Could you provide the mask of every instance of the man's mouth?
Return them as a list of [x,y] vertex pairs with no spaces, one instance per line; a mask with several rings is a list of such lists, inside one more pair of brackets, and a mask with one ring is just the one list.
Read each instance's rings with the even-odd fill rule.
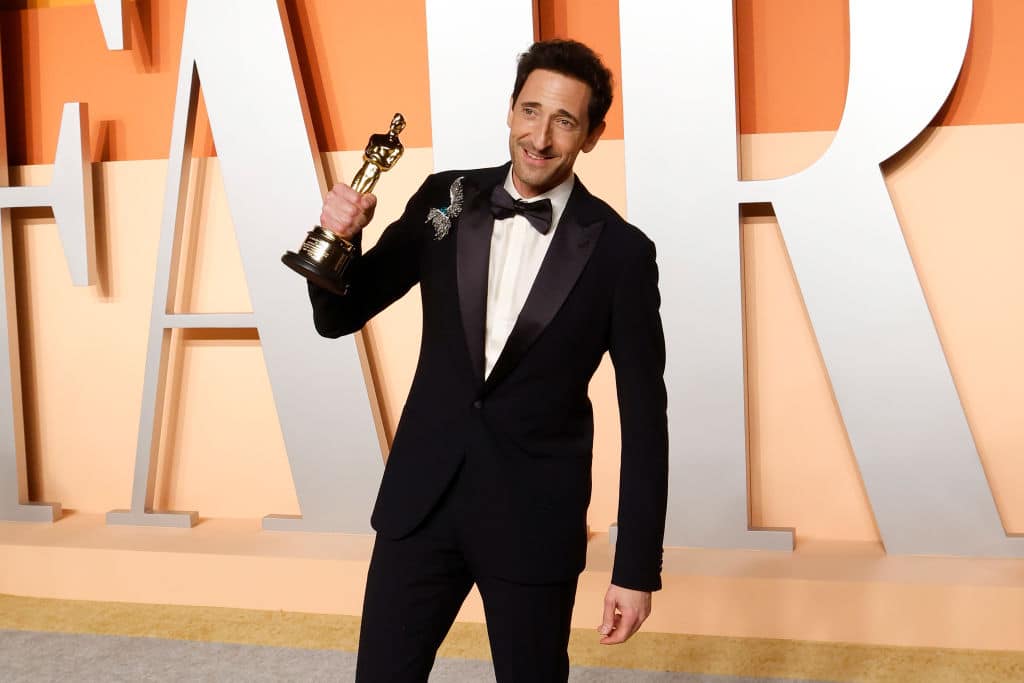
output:
[[536,161],[546,161],[551,159],[555,157],[533,152],[525,148],[522,148],[526,157],[529,159]]

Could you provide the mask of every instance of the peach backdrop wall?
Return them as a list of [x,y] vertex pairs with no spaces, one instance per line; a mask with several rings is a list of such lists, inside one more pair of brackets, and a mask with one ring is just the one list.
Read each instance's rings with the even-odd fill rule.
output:
[[[129,505],[157,240],[184,7],[183,0],[127,2],[129,51],[107,52],[93,8],[84,2],[29,2],[0,14],[8,150],[13,184],[46,182],[54,150],[61,101],[84,100],[91,108],[100,282],[89,288],[71,288],[50,215],[39,212],[15,212],[14,239],[30,490],[33,500],[57,500],[76,513],[93,514]],[[1024,533],[1024,439],[1024,404],[1023,225],[1016,194],[1024,184],[1024,41],[1019,40],[1024,4],[1013,0],[978,0],[966,66],[947,105],[916,143],[882,167],[1007,532]],[[849,543],[878,548],[879,538],[777,224],[766,216],[746,218],[743,233],[747,341],[751,525],[795,528],[798,549],[822,543]],[[256,332],[181,332],[174,343],[168,434],[161,447],[156,504],[161,508],[198,510],[203,517],[257,519],[267,513],[299,513]],[[331,180],[350,179],[367,136],[400,109],[408,118],[405,159],[378,188],[381,204],[370,241],[432,168],[423,2],[399,0],[381,6],[349,0],[296,0],[284,3],[293,26],[315,132]],[[737,0],[738,97],[744,179],[775,177],[805,168],[828,146],[842,111],[848,61],[846,3],[840,0]],[[206,158],[193,169],[185,242],[186,265],[176,300],[181,311],[248,310],[248,295],[221,184],[214,140],[201,122],[197,147]],[[418,339],[418,295],[413,292],[370,323],[386,427],[393,429],[414,371]],[[539,37],[574,37],[592,44],[619,73],[617,1],[541,0],[535,3]],[[613,373],[605,362],[591,385],[596,415],[594,499],[588,521],[599,532],[615,520],[619,444]],[[625,214],[621,101],[617,101],[598,149],[580,159],[579,174],[590,189]],[[372,50],[374,28],[388,15],[396,49],[379,53],[371,68],[355,72],[348,66]],[[391,81],[399,101],[371,97],[378,80]],[[291,225],[297,244],[309,226]]]

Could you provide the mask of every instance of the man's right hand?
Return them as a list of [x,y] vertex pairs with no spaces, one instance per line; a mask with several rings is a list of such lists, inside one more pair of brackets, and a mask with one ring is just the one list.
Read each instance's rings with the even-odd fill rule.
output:
[[372,220],[377,200],[373,194],[360,194],[346,184],[335,184],[326,197],[320,218],[320,226],[350,241],[357,234]]

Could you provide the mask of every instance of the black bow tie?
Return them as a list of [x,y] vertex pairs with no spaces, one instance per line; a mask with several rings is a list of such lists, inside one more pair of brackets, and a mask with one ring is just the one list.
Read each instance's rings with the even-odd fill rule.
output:
[[517,213],[523,215],[538,232],[545,235],[550,231],[552,218],[552,209],[551,200],[547,198],[530,202],[515,199],[499,184],[494,189],[491,195],[491,211],[496,219],[502,219],[510,217]]

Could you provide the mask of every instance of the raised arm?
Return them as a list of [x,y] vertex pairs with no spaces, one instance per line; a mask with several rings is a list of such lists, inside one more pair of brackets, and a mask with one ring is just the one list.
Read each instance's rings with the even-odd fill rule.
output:
[[375,246],[366,253],[361,255],[362,229],[369,224],[376,206],[376,198],[372,195],[360,195],[346,185],[337,185],[327,194],[320,224],[356,244],[359,254],[348,267],[346,278],[350,285],[348,295],[340,296],[310,284],[309,291],[316,329],[322,336],[337,337],[357,331],[371,318],[407,292],[419,279],[420,248],[425,231],[426,197],[432,179],[428,179],[409,200],[401,217],[386,228]]

